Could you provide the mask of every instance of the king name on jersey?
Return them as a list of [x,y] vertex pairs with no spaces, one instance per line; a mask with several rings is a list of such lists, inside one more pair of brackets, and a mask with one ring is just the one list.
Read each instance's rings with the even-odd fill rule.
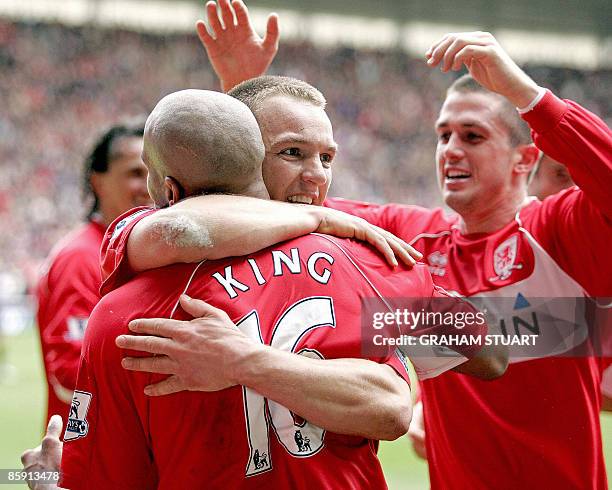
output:
[[[288,254],[280,250],[274,250],[270,251],[272,262],[272,276],[268,279],[272,281],[274,277],[280,277],[286,274],[299,274],[306,273],[315,281],[324,285],[328,283],[332,274],[331,266],[334,262],[334,258],[330,254],[318,251],[310,253],[303,265],[299,248],[291,248]],[[268,282],[262,272],[262,268],[270,267],[269,255],[262,255],[256,260],[252,258],[245,259],[249,267],[244,266],[244,262],[226,266],[223,271],[217,271],[211,275],[224,289],[230,299],[236,298],[240,292],[250,291],[248,284],[253,284],[253,278],[260,287]]]

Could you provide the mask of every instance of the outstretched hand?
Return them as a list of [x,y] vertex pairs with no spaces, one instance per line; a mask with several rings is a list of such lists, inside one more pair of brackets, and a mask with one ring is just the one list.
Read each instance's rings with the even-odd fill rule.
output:
[[241,0],[218,0],[220,14],[217,10],[217,4],[214,0],[206,3],[207,17],[211,32],[209,32],[203,20],[198,20],[196,24],[197,33],[207,53],[209,59],[221,83],[223,91],[226,92],[243,81],[264,74],[270,65],[278,50],[279,34],[278,16],[273,13],[268,16],[266,33],[263,39],[256,33],[251,24],[247,8]]
[[425,54],[429,67],[440,66],[442,71],[446,72],[450,70],[459,71],[464,64],[474,79],[484,87],[507,98],[517,107],[526,107],[538,94],[539,87],[510,57],[503,49],[493,35],[487,32],[466,32],[462,33],[448,33],[430,47]]

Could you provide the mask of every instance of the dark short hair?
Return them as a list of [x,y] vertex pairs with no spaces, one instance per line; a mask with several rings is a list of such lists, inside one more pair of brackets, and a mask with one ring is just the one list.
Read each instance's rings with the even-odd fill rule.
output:
[[516,109],[506,98],[487,89],[480,85],[471,75],[467,74],[458,78],[447,90],[447,96],[453,92],[470,93],[480,93],[491,94],[500,100],[501,104],[499,114],[502,121],[509,131],[510,141],[512,146],[524,145],[532,143],[531,133],[528,125],[520,116]]
[[99,200],[91,185],[91,176],[95,173],[104,173],[108,171],[110,163],[118,156],[113,150],[114,144],[120,139],[126,137],[137,137],[142,138],[144,133],[144,120],[138,117],[138,120],[133,122],[117,124],[108,129],[98,138],[84,163],[83,180],[83,193],[85,198],[93,197],[93,202],[87,217],[91,218],[93,214],[99,210]]

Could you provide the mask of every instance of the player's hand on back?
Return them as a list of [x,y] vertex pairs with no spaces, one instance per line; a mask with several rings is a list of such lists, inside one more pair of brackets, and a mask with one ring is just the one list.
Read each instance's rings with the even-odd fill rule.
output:
[[526,107],[538,94],[539,86],[511,59],[491,33],[479,32],[448,33],[430,47],[425,54],[429,67],[440,66],[442,71],[446,72],[450,70],[459,71],[464,64],[474,79],[484,87],[505,97],[518,108]]
[[218,391],[236,385],[234,374],[238,366],[246,357],[264,346],[253,342],[236,327],[225,312],[202,301],[182,295],[179,302],[186,312],[195,318],[189,322],[162,318],[132,320],[129,325],[130,330],[139,335],[121,335],[117,337],[116,344],[119,348],[146,352],[155,355],[151,357],[126,357],[121,361],[124,369],[171,375],[164,380],[145,388],[145,394],[152,396],[165,395],[185,390],[196,391]]
[[247,8],[241,0],[219,0],[220,15],[217,10],[217,3],[213,1],[206,2],[207,17],[211,32],[208,31],[204,21],[200,20],[196,23],[197,33],[207,53],[209,60],[221,82],[222,89],[226,92],[241,82],[264,74],[274,58],[278,49],[279,34],[278,17],[274,12],[268,16],[266,33],[263,39],[256,33],[251,24]]
[[365,220],[330,208],[321,208],[323,216],[316,232],[324,234],[333,235],[342,238],[352,238],[369,243],[373,246],[383,255],[390,265],[397,266],[397,258],[411,268],[418,260],[422,258],[422,254],[404,241],[391,233],[381,228],[371,224]]
[[414,405],[412,419],[409,427],[408,434],[411,440],[415,452],[421,459],[427,460],[427,456],[425,440],[425,432],[423,414],[423,407],[422,402],[419,402]]
[[[21,461],[25,472],[59,472],[61,461],[63,444],[60,439],[63,424],[61,416],[57,415],[53,415],[49,421],[46,434],[39,446],[33,449],[26,450],[21,456]],[[42,489],[50,490],[59,487],[48,484],[44,484],[40,481],[28,481],[29,488],[33,490]]]

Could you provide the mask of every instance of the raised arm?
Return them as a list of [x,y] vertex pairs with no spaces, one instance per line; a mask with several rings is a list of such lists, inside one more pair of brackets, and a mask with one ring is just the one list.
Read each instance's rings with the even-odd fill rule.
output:
[[489,90],[505,97],[518,108],[527,107],[539,93],[540,88],[509,56],[490,33],[485,32],[448,33],[431,46],[426,53],[427,64],[431,67],[440,66],[445,73],[449,70],[458,71],[465,65],[474,79],[484,87]]
[[601,260],[607,255],[612,234],[612,201],[609,196],[612,183],[612,133],[603,120],[574,102],[560,99],[551,92],[540,87],[516,65],[491,34],[480,32],[448,34],[426,51],[429,66],[441,66],[443,71],[460,69],[465,64],[474,79],[486,88],[505,97],[518,108],[523,118],[530,126],[535,144],[546,154],[567,166],[571,176],[578,187],[563,191],[543,201],[531,224],[533,235],[562,268],[574,278],[590,295],[607,297],[611,294],[609,277],[612,273],[611,261]]
[[[312,423],[332,432],[381,440],[393,440],[407,432],[411,416],[410,386],[390,365],[362,359],[340,359],[320,360],[286,352],[253,342],[235,327],[226,313],[202,301],[182,296],[181,303],[182,308],[196,318],[190,322],[165,319],[143,319],[130,322],[130,330],[143,335],[133,336],[119,336],[116,342],[120,348],[147,351],[155,350],[156,357],[124,358],[122,366],[131,370],[168,374],[172,376],[157,384],[147,387],[145,393],[149,395],[164,395],[184,390],[215,391],[239,384],[254,389],[265,397],[275,401]],[[162,343],[160,337],[166,337]]]
[[264,74],[274,58],[278,49],[279,34],[278,17],[273,13],[268,16],[266,33],[263,39],[257,34],[251,24],[247,8],[241,0],[219,0],[220,13],[217,9],[217,3],[213,1],[207,2],[206,7],[208,22],[211,32],[207,31],[207,26],[203,20],[199,20],[196,24],[197,33],[206,51],[212,66],[221,82],[222,89],[225,93],[241,82]]
[[240,196],[209,195],[190,198],[145,217],[134,226],[127,243],[127,248],[129,264],[133,270],[140,271],[180,262],[186,263],[204,260],[246,255],[283,241],[313,232],[330,234],[344,238],[355,238],[369,243],[378,249],[392,266],[397,264],[395,257],[408,265],[414,264],[414,258],[420,258],[421,254],[403,241],[386,231],[372,225],[363,220],[338,211],[322,207],[268,201]]
[[459,70],[465,65],[472,77],[484,87],[505,97],[518,108],[526,122],[530,125],[534,142],[544,153],[567,166],[574,181],[601,213],[612,219],[612,201],[609,197],[609,190],[612,183],[612,133],[603,120],[574,102],[561,100],[541,87],[522,70],[509,56],[490,33],[485,32],[450,33],[432,45],[426,53],[427,64],[432,67],[440,66],[442,71]]

